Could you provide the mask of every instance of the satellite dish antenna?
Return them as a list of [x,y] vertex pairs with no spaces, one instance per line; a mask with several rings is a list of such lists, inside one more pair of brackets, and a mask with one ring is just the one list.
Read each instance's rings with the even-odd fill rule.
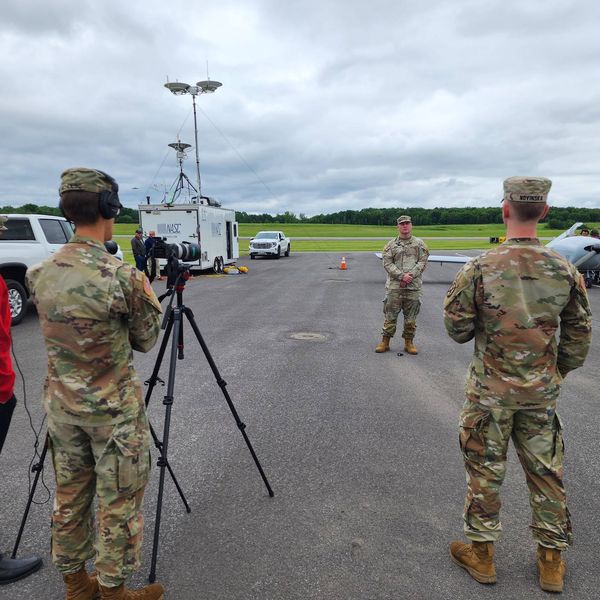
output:
[[177,82],[168,82],[163,85],[175,95],[183,95],[187,93],[190,86],[189,84]]
[[214,93],[218,88],[222,86],[222,83],[208,79],[209,80],[196,82],[196,86],[201,89],[203,93]]
[[[177,159],[179,163],[179,174],[177,178],[171,186],[170,190],[172,190],[171,199],[167,204],[173,204],[180,195],[184,188],[187,188],[188,196],[193,203],[197,203],[198,192],[184,172],[182,166],[183,160],[187,158],[186,152],[191,146],[190,144],[179,141],[167,145],[176,151]],[[196,193],[192,197],[192,189]]]
[[191,144],[183,143],[179,141],[177,142],[168,144],[168,146],[176,150],[177,154],[177,158],[180,162],[188,157],[187,156],[186,152],[188,148],[191,148]]

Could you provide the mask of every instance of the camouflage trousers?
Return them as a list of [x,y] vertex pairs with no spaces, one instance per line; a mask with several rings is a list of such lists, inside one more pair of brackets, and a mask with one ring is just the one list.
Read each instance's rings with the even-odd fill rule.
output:
[[466,400],[460,416],[460,444],[465,463],[468,489],[463,517],[465,534],[470,540],[483,542],[498,540],[501,532],[500,513],[501,502],[499,493],[505,474],[508,443],[512,440],[526,477],[532,514],[531,530],[538,543],[549,548],[565,549],[570,545],[572,538],[570,519],[563,482],[563,459],[564,447],[561,423],[554,406],[530,410],[519,410],[500,408],[491,408]]
[[398,315],[402,312],[404,317],[404,324],[402,337],[408,340],[414,339],[416,330],[416,319],[421,307],[421,290],[416,290],[393,289],[387,291],[383,306],[384,322],[382,333],[386,336],[393,337],[396,332],[397,322]]
[[[146,416],[143,411],[137,418],[114,425],[95,427],[86,427],[57,423],[49,416],[48,427],[50,447],[56,478],[56,488],[52,518],[52,556],[55,566],[64,575],[77,572],[85,561],[94,557],[99,581],[104,587],[116,587],[138,568],[143,534],[142,500],[149,473],[149,430]],[[97,496],[96,529],[94,525],[93,505]]]

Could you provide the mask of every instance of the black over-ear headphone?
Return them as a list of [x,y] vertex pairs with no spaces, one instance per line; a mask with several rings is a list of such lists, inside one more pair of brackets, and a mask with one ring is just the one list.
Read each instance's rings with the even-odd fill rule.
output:
[[101,216],[106,219],[116,218],[119,214],[122,206],[118,196],[118,184],[111,176],[104,172],[98,170],[99,173],[111,184],[112,190],[108,191],[106,190],[99,192],[99,197],[98,208]]

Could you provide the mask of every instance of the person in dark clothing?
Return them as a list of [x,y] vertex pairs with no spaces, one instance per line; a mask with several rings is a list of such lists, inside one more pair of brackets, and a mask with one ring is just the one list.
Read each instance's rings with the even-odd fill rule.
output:
[[164,277],[160,275],[160,269],[159,260],[153,256],[153,250],[156,242],[155,231],[149,231],[149,234],[144,243],[146,250],[146,273],[148,277],[151,277],[151,280],[155,278],[161,281]]
[[144,272],[146,267],[146,248],[142,239],[143,233],[143,229],[137,229],[134,236],[131,240],[131,245],[136,266],[137,270]]

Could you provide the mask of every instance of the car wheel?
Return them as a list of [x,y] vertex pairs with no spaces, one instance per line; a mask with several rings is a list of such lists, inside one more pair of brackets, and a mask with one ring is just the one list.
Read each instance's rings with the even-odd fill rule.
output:
[[250,259],[253,260],[255,259],[255,254],[250,254]]
[[291,248],[291,244],[288,244],[287,251],[286,249],[285,256],[288,257],[289,257]]
[[9,304],[11,315],[11,321],[12,325],[18,325],[25,316],[27,305],[27,294],[24,287],[18,282],[14,280],[6,279],[6,283],[8,290]]
[[281,248],[282,247],[278,246],[276,255],[275,256],[276,259],[280,259],[281,255]]

